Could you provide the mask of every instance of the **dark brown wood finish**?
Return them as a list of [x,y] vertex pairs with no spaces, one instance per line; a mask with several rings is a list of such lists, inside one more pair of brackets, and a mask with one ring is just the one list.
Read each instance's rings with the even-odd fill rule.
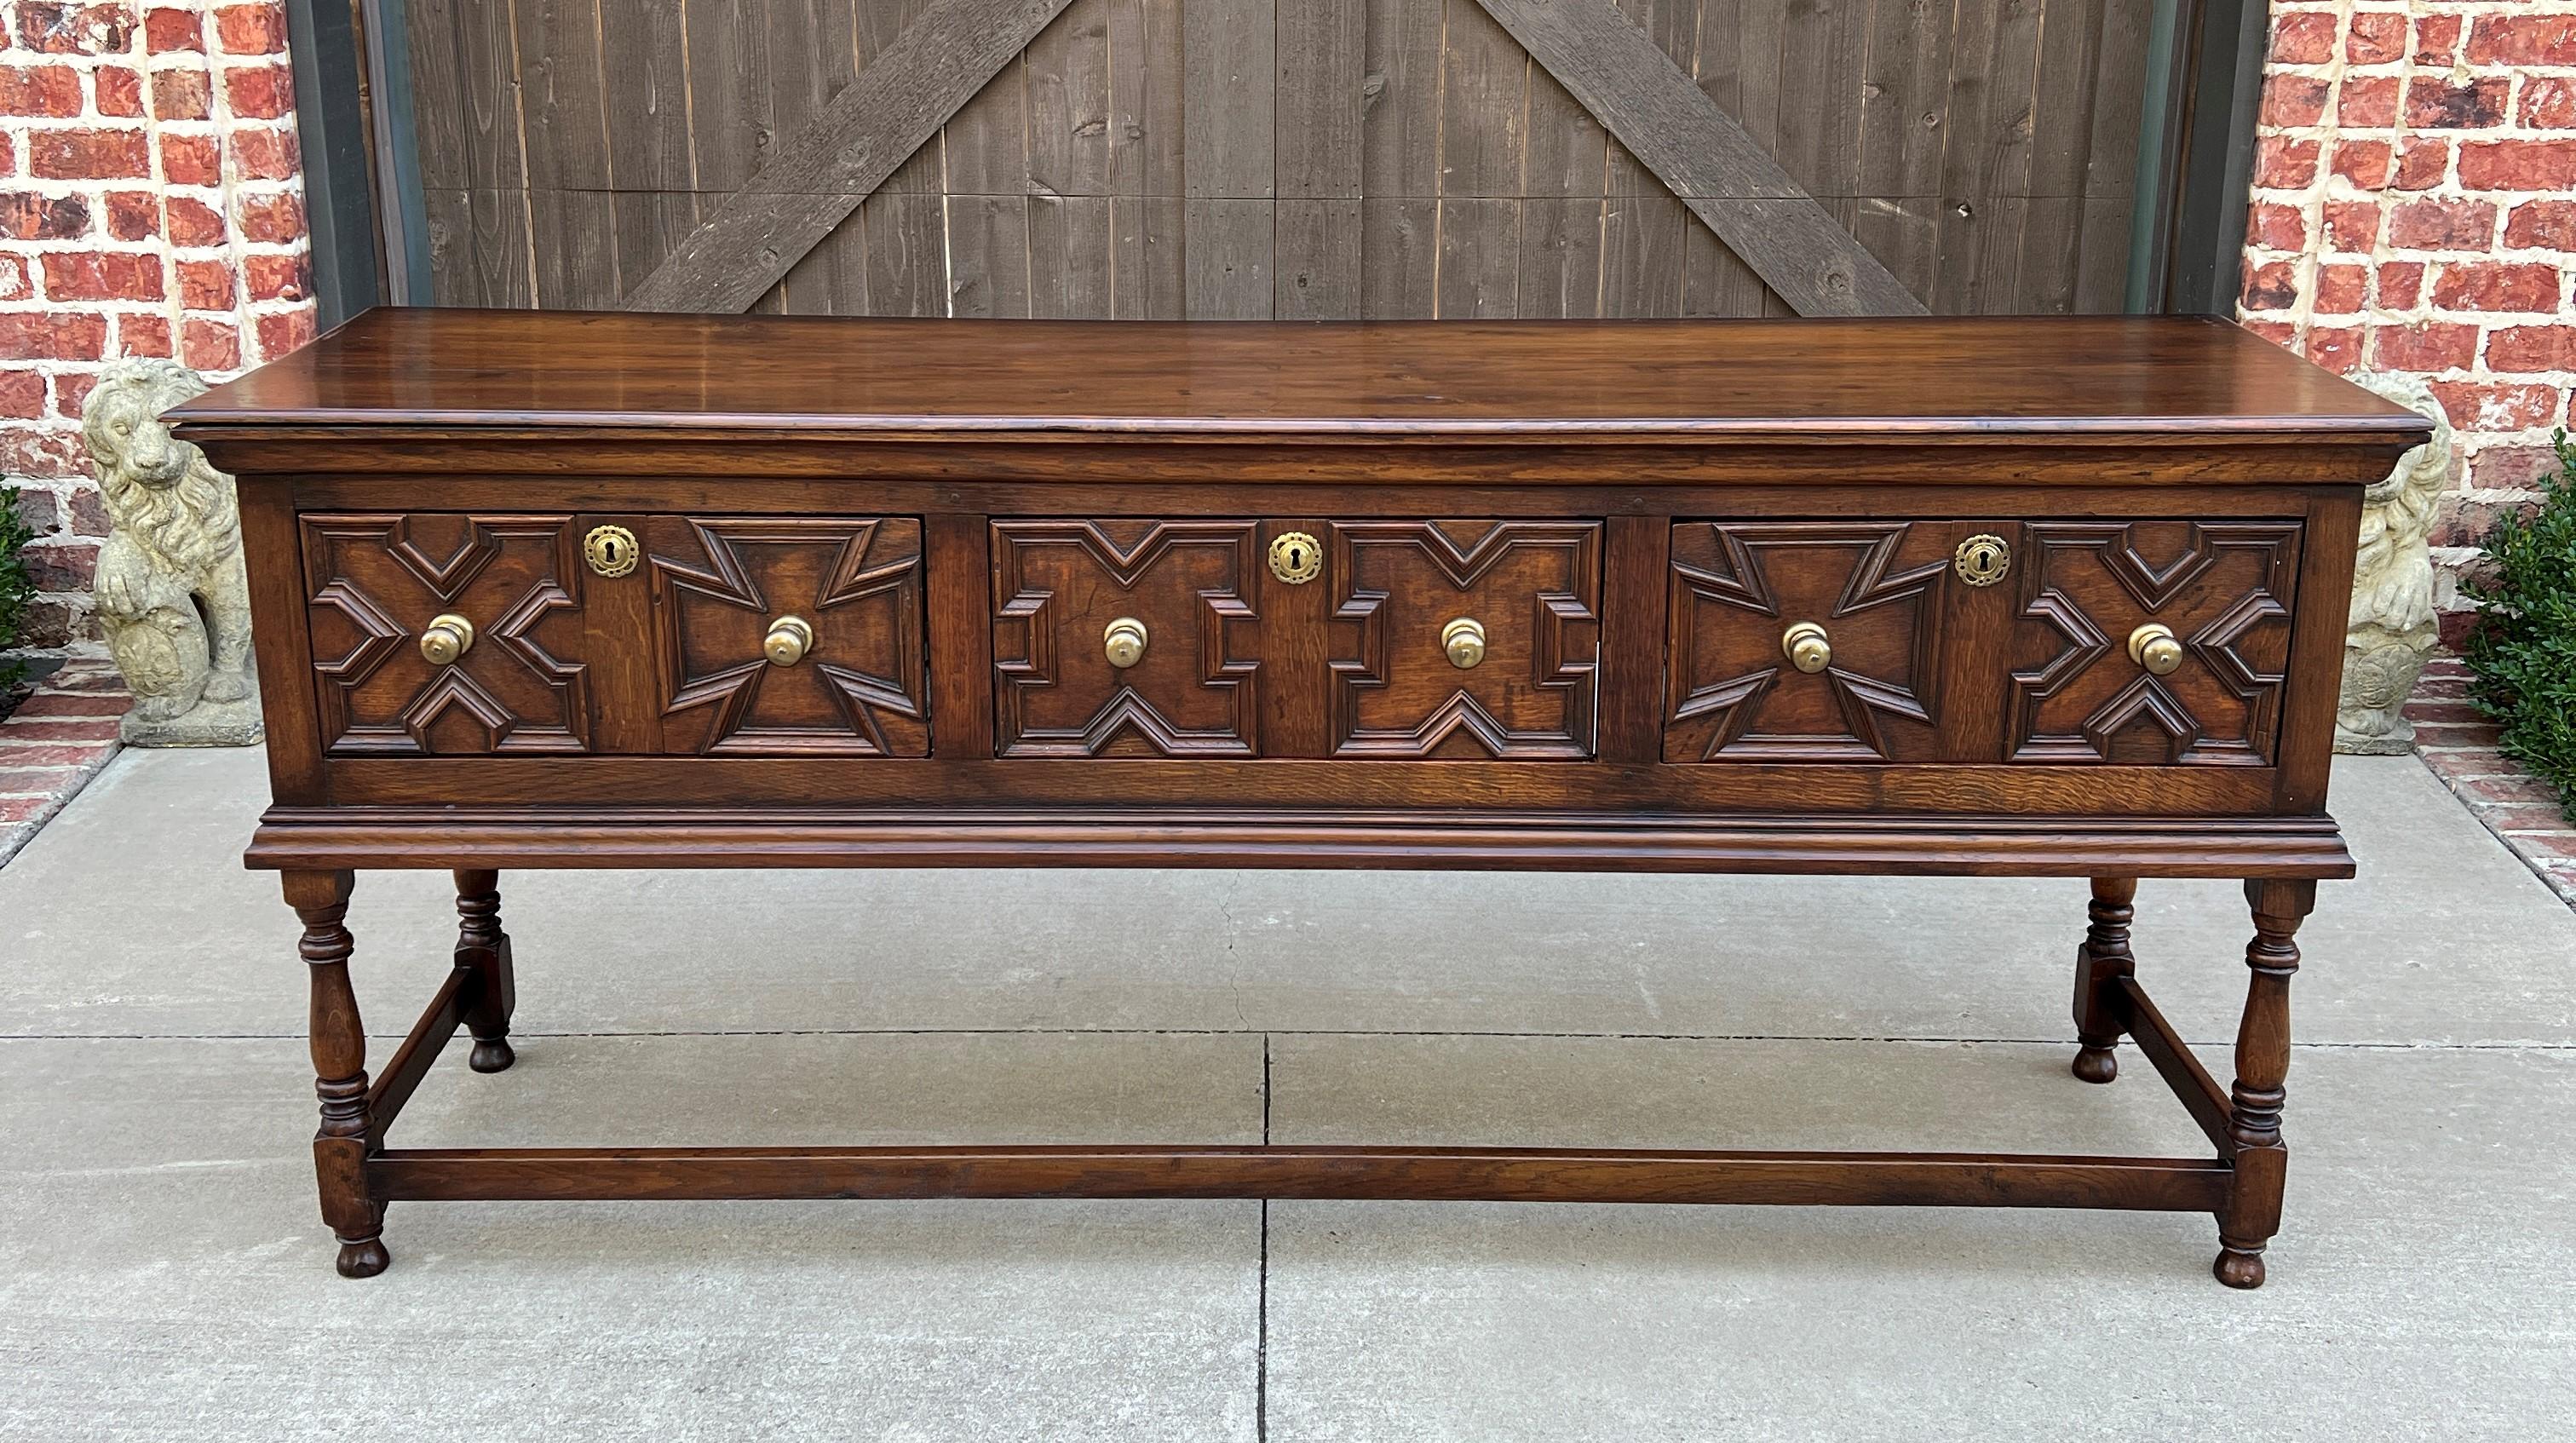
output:
[[[247,859],[284,872],[311,965],[322,1203],[352,1276],[382,1270],[382,1205],[425,1197],[1232,1196],[1961,1204],[2191,1209],[2219,1220],[2222,1281],[2250,1287],[2279,1222],[2291,937],[2320,880],[2353,873],[2323,794],[2360,488],[2424,434],[2423,422],[2226,326],[2190,321],[1101,327],[379,312],[175,412],[182,433],[240,474],[276,794]],[[2077,1076],[2109,1082],[2126,1034],[2213,1139],[2209,1159],[1299,1147],[389,1149],[386,1130],[456,1030],[471,1031],[476,1070],[508,1067],[515,983],[498,901],[500,868],[950,865],[1277,866],[2089,876],[2095,884],[2074,999]],[[2127,934],[2139,877],[2245,878],[2257,930],[2234,1088],[2221,1091],[2140,989]],[[452,868],[461,916],[454,970],[371,1085],[341,925],[354,868]],[[423,645],[442,615],[471,622],[472,646]],[[2173,633],[2155,667],[2128,643],[2142,625]]]

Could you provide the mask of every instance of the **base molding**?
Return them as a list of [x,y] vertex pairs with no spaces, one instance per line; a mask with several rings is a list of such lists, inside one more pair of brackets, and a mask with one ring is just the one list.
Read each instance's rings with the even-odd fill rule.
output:
[[2331,817],[2059,819],[2022,817],[1307,811],[1279,809],[649,809],[279,808],[267,812],[244,859],[251,869],[1068,866],[1589,871],[1653,873],[1781,873],[2342,879],[2354,876],[2354,863]]

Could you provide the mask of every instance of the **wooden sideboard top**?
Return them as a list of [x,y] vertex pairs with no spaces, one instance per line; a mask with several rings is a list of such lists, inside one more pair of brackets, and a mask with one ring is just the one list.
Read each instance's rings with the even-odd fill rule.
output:
[[1275,439],[1296,437],[1895,442],[1942,436],[2094,443],[2184,438],[2418,444],[2424,420],[2223,321],[2181,317],[1927,318],[1880,320],[1286,323],[1033,322],[378,309],[170,413],[192,441],[300,428],[397,427],[418,431],[658,429],[884,436],[928,432],[1047,438]]

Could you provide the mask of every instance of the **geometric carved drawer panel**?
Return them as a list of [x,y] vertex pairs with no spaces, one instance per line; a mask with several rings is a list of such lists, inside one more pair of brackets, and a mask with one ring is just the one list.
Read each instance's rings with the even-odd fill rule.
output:
[[[1237,520],[1005,519],[991,522],[994,692],[997,754],[1004,757],[1240,758],[1258,755],[1260,623],[1252,602],[1259,562],[1255,522]],[[1142,648],[1130,666],[1114,666],[1105,654],[1105,629],[1123,617],[1144,627]]]
[[[1603,526],[1595,521],[1392,521],[1332,522],[1325,573],[1333,589],[1335,636],[1326,654],[1333,679],[1331,730],[1334,756],[1394,759],[1582,759],[1593,755]],[[1482,658],[1466,669],[1453,664],[1444,647],[1444,628],[1462,619],[1480,627]]]
[[[317,692],[326,746],[335,755],[455,755],[583,752],[590,735],[581,646],[579,540],[567,515],[310,514],[300,519]],[[451,664],[435,665],[421,655],[418,638],[436,616],[461,614],[476,627],[473,644]]]
[[[661,748],[667,754],[927,757],[930,738],[926,708],[921,525],[917,518],[700,518],[664,515],[647,518],[643,540],[655,619]],[[810,648],[793,666],[770,665],[763,642],[781,618],[801,618],[810,627]]]
[[[2012,652],[2011,756],[2017,761],[2268,765],[2274,761],[2290,641],[2290,617],[2301,529],[2297,522],[2036,522],[2027,525],[2015,568],[2021,578]],[[2131,659],[2127,644],[2134,627],[2153,622],[2168,627],[2184,648],[2180,667],[2159,678]]]
[[[1667,705],[1663,755],[1666,762],[1920,761],[1938,758],[1940,599],[1956,544],[1976,528],[1958,522],[1680,522],[1672,528]],[[1819,625],[1831,648],[1828,662],[1816,673],[1801,672],[1784,655],[1784,631],[1799,622]]]

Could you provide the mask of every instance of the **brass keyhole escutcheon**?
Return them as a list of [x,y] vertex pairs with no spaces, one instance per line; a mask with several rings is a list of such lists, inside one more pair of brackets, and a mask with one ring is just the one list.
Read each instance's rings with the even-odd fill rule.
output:
[[764,640],[764,655],[771,666],[793,667],[804,658],[812,646],[814,634],[811,624],[801,617],[787,614],[774,621]]
[[1832,653],[1827,630],[1819,623],[1804,620],[1793,623],[1784,630],[1781,650],[1798,672],[1809,674],[1825,671],[1830,666]]
[[424,659],[434,665],[443,666],[451,664],[471,649],[475,635],[475,628],[466,618],[453,614],[442,614],[435,617],[419,638],[419,649]]
[[601,525],[588,532],[584,542],[585,557],[592,570],[602,577],[615,578],[631,574],[640,563],[641,549],[631,530],[615,525]]
[[1113,667],[1123,670],[1137,665],[1143,659],[1149,639],[1147,629],[1139,619],[1122,616],[1109,623],[1104,632],[1104,656]]
[[1472,618],[1461,617],[1448,621],[1442,631],[1443,649],[1452,666],[1462,670],[1475,668],[1485,658],[1487,647],[1486,633],[1480,622]]
[[2145,623],[2133,630],[2127,641],[2127,651],[2133,661],[2151,674],[2158,676],[2170,675],[2179,668],[2184,657],[2184,647],[2169,627],[2158,623]]
[[1303,532],[1291,531],[1280,534],[1271,544],[1268,553],[1269,566],[1276,578],[1286,584],[1301,585],[1311,581],[1321,572],[1322,550],[1315,537]]
[[1954,569],[1964,583],[1972,587],[1990,586],[2004,579],[2010,569],[2010,548],[2003,538],[1992,534],[1977,534],[1961,542],[1954,552]]

